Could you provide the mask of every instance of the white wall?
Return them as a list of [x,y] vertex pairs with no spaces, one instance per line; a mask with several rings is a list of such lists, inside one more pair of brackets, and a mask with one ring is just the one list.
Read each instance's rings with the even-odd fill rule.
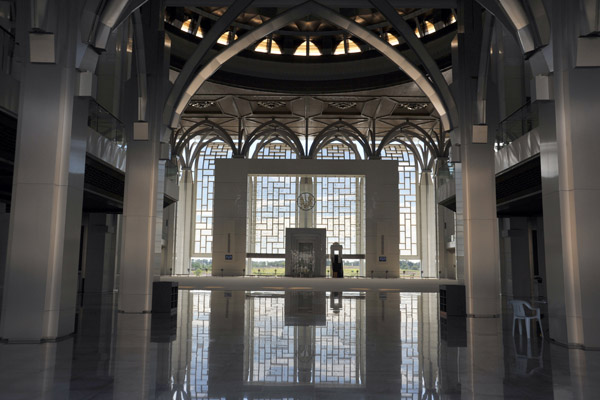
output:
[[[214,216],[213,223],[213,275],[220,275],[223,268],[223,275],[242,275],[245,266],[246,254],[247,196],[248,174],[273,175],[299,175],[366,176],[366,271],[369,276],[372,269],[374,277],[384,277],[387,269],[389,277],[397,277],[399,272],[399,203],[397,162],[380,160],[354,161],[316,160],[311,159],[291,160],[222,159],[215,162]],[[384,254],[381,254],[382,235],[384,239]],[[387,261],[379,262],[379,256],[385,256]],[[231,260],[224,259],[226,254],[233,255]]]

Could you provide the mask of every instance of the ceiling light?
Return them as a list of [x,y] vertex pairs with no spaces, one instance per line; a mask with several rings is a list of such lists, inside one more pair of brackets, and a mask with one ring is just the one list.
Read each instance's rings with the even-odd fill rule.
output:
[[429,103],[399,103],[398,106],[405,109],[410,111],[414,111],[421,110],[427,108],[428,104]]
[[338,101],[336,102],[330,102],[329,104],[334,107],[343,110],[345,110],[356,106],[356,102]]
[[204,109],[214,105],[214,101],[193,101],[189,103],[189,107],[190,106],[197,109]]
[[272,101],[266,100],[268,101],[260,101],[256,102],[262,107],[269,109],[273,109],[281,107],[285,105],[285,102],[281,101]]

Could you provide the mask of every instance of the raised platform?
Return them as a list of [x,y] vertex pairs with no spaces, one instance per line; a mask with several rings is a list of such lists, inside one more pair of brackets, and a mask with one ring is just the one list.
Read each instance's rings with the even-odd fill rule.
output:
[[437,292],[440,285],[458,285],[463,283],[459,281],[444,279],[390,279],[346,278],[342,279],[322,278],[265,277],[225,277],[163,276],[160,281],[178,281],[180,289],[215,290],[300,290],[323,291],[362,291],[381,290],[407,292]]

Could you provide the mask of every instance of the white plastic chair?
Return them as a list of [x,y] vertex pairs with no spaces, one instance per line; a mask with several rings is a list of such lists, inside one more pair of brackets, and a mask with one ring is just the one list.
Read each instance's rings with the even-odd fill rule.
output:
[[[530,331],[530,321],[535,319],[539,324],[542,337],[544,337],[540,314],[540,309],[531,306],[528,302],[520,300],[512,300],[509,302],[512,306],[513,310],[513,323],[512,334],[514,335],[515,328],[515,324],[517,320],[524,320],[526,327],[527,338],[531,338]],[[519,335],[522,335],[522,328],[519,322]]]

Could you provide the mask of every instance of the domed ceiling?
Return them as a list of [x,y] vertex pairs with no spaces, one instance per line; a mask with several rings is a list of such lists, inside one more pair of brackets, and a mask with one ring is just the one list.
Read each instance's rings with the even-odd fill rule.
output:
[[[321,18],[308,16],[297,20],[261,39],[223,65],[209,80],[213,82],[241,88],[301,94],[335,93],[387,87],[411,81],[409,77],[385,56],[360,39]],[[172,68],[181,69],[205,34],[226,11],[226,7],[167,7],[165,14],[165,28],[171,39]],[[396,10],[410,26],[442,70],[450,67],[450,43],[456,32],[455,17],[451,9],[402,8]],[[332,10],[362,26],[394,47],[418,67],[419,62],[400,34],[394,30],[379,11],[373,8],[338,8]],[[214,54],[257,27],[282,13],[286,9],[274,7],[250,8],[240,14],[218,41],[212,50]]]

